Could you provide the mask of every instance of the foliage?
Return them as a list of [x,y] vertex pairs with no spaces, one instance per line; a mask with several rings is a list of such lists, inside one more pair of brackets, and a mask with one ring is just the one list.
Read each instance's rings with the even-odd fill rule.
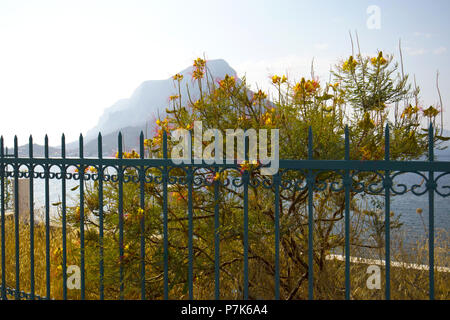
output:
[[[147,156],[162,156],[162,134],[178,128],[192,129],[194,121],[202,121],[204,129],[217,128],[223,132],[227,129],[280,129],[279,149],[281,159],[307,159],[308,126],[315,133],[313,159],[342,159],[344,155],[344,129],[348,125],[350,136],[350,158],[358,160],[384,160],[384,130],[387,123],[391,132],[390,159],[412,160],[422,156],[427,148],[427,136],[421,129],[424,119],[434,123],[438,112],[405,103],[419,94],[417,90],[412,91],[405,76],[396,75],[397,69],[392,56],[384,57],[381,51],[377,57],[351,57],[336,66],[332,72],[332,83],[322,83],[316,78],[293,82],[285,76],[273,75],[271,79],[275,92],[270,100],[263,90],[252,92],[245,81],[229,75],[216,82],[208,70],[206,61],[200,58],[194,61],[193,81],[199,87],[200,96],[189,96],[187,105],[182,105],[181,88],[184,76],[178,74],[173,77],[178,93],[171,96],[166,118],[156,121],[159,128],[154,137],[145,140]],[[103,247],[105,266],[105,293],[107,298],[118,298],[119,266],[124,266],[126,297],[138,298],[140,290],[140,246],[142,233],[145,242],[146,284],[146,298],[158,299],[163,297],[163,221],[162,210],[164,198],[162,185],[154,182],[144,184],[145,202],[141,209],[139,182],[129,182],[123,184],[124,255],[119,257],[119,184],[110,180],[104,183],[103,200],[104,234]],[[250,171],[251,179],[263,181],[256,165],[237,170],[225,170],[220,173],[208,168],[196,171],[196,176],[208,181],[205,186],[195,187],[193,192],[194,224],[194,290],[196,299],[211,298],[214,287],[214,208],[218,206],[220,218],[220,278],[221,298],[241,298],[243,290],[243,194],[241,189],[220,183],[227,179],[239,179],[243,171]],[[280,271],[281,299],[302,299],[307,297],[308,254],[307,202],[308,190],[283,189],[280,194]],[[345,202],[344,193],[326,189],[314,193],[314,240],[315,296],[320,299],[342,298],[344,294],[342,276],[338,284],[330,280],[338,272],[342,272],[342,264],[327,261],[328,254],[343,252],[344,240],[343,222]],[[250,187],[248,201],[249,217],[250,298],[273,298],[274,286],[274,194],[272,189]],[[168,205],[169,283],[169,298],[187,298],[188,230],[187,207],[187,187],[178,183],[169,186]],[[382,205],[379,195],[365,194],[361,200],[371,201],[375,204],[364,209],[360,200],[353,191],[351,197],[351,249],[366,255],[382,256],[384,248],[384,224],[379,222],[378,207]],[[98,292],[98,282],[91,280],[98,278],[99,247],[98,243],[99,207],[98,182],[86,186],[85,209],[87,275],[89,292]],[[378,173],[355,173],[353,183],[380,184]],[[317,174],[316,183],[342,180],[339,172],[323,172]],[[80,221],[80,208],[69,208],[69,224],[75,229]],[[303,173],[296,171],[283,172],[283,179],[306,178]],[[392,214],[391,231],[401,228],[398,215]],[[137,177],[139,173],[135,168],[125,168],[124,176]],[[161,168],[154,168],[145,173],[150,176],[161,176]],[[169,172],[170,176],[185,176],[186,172],[180,168]],[[140,156],[133,150],[123,156],[132,158]],[[219,202],[214,201],[215,187],[219,189]],[[402,116],[388,117],[391,109]],[[173,145],[169,139],[169,150]]]

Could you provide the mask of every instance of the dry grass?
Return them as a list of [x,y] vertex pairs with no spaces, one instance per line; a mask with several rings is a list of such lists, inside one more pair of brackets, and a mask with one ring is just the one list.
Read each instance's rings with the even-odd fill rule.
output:
[[[417,270],[405,267],[391,267],[391,299],[428,299],[429,277],[428,270]],[[344,274],[345,262],[336,260],[327,260],[320,272],[316,268],[315,275],[315,297],[321,299],[345,299]],[[52,227],[50,231],[50,275],[51,295],[52,299],[63,299],[63,288],[61,264],[62,233],[60,228]],[[35,294],[41,296],[46,297],[46,269],[45,226],[37,223],[34,227],[34,272]],[[366,283],[369,276],[367,272],[368,264],[351,264],[351,299],[384,299],[384,267],[381,265],[381,290],[368,289]],[[30,270],[30,229],[28,225],[22,224],[19,231],[20,245],[20,264],[19,268],[20,286],[20,291],[31,292]],[[411,250],[405,250],[401,244],[402,234],[397,234],[393,239],[392,256],[391,260],[422,264],[427,261],[428,253],[428,243],[419,241]],[[14,222],[9,216],[5,224],[6,264],[6,286],[15,289],[16,268],[15,263],[15,233]],[[448,246],[448,235],[444,232],[437,232],[436,238],[435,261],[436,266],[449,267]],[[435,299],[450,300],[450,273],[435,271]],[[77,264],[79,251],[76,232],[67,232],[67,264]],[[260,283],[265,282],[260,291],[254,287],[250,289],[257,297],[264,299],[273,298],[273,281],[269,279],[259,279]],[[201,279],[195,283],[196,299],[208,298],[214,287],[213,283],[202,283]],[[86,279],[88,289],[86,293],[86,299],[98,299],[98,279]],[[251,262],[250,266],[251,278],[258,280],[258,264]],[[128,290],[125,298],[136,300],[139,296],[137,287],[132,290]],[[307,298],[307,279],[299,289],[297,296]],[[68,290],[68,299],[80,299],[80,290]],[[380,253],[373,253],[372,258],[378,259]],[[358,255],[355,249],[351,256]],[[286,294],[282,292],[282,298],[287,298]],[[183,299],[187,297],[183,295],[177,298]],[[171,294],[172,300],[177,297]],[[238,298],[233,295],[227,298]],[[96,274],[91,270],[90,274]]]

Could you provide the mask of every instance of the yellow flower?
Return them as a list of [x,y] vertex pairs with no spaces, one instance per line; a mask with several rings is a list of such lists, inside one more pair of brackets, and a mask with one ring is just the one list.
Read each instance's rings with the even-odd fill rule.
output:
[[425,116],[430,118],[435,117],[439,114],[439,110],[438,110],[432,106],[430,106],[430,107],[424,110],[423,111],[424,116]]
[[197,69],[195,70],[194,71],[192,77],[197,80],[202,79],[204,75],[204,71],[200,70],[201,69]]
[[272,83],[275,84],[279,84],[281,79],[279,76],[275,75],[272,77]]
[[269,117],[265,120],[265,124],[267,125],[271,125],[272,123],[272,121],[270,117]]
[[206,62],[204,62],[206,61],[200,58],[197,58],[194,62],[193,66],[197,68],[202,68],[204,67]]
[[284,74],[281,79],[281,83],[283,83],[287,82],[287,78]]
[[173,78],[173,80],[177,81],[181,81],[183,79],[183,75],[179,74],[175,74],[172,78]]
[[374,57],[370,59],[372,64],[375,66],[378,65],[378,64],[383,65],[387,63],[387,60],[382,56],[382,52],[380,51],[378,55],[378,57]]
[[262,90],[260,90],[254,94],[253,99],[255,102],[256,100],[260,101],[268,97],[267,96]]
[[235,85],[235,79],[233,76],[229,76],[228,73],[223,80],[219,81],[219,84],[221,88],[225,90],[229,90],[233,88]]
[[296,83],[294,87],[293,88],[293,89],[295,93],[299,93],[302,89],[302,87],[301,83]]
[[343,67],[342,67],[344,71],[354,71],[355,68],[358,63],[356,60],[354,60],[353,56],[350,56],[348,60],[344,62]]
[[156,123],[159,127],[161,124],[161,122],[159,118],[156,122]]
[[177,95],[171,95],[169,98],[170,101],[172,101],[177,99],[181,96]]
[[193,109],[200,109],[202,105],[202,104],[201,100],[196,100],[198,101],[195,101],[193,105]]

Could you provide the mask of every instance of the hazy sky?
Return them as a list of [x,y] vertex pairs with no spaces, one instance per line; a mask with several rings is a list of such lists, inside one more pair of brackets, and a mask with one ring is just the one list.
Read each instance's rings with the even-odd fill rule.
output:
[[[15,133],[19,136],[19,145],[27,142],[30,132],[40,144],[45,133],[49,134],[51,146],[59,144],[61,132],[65,132],[68,141],[76,139],[80,132],[85,132],[96,124],[103,110],[119,99],[129,97],[141,81],[167,78],[191,64],[193,59],[204,54],[209,59],[223,58],[241,75],[245,74],[250,83],[264,89],[269,87],[269,74],[288,72],[291,78],[309,77],[311,60],[315,59],[316,73],[325,77],[330,65],[351,54],[349,30],[358,30],[362,53],[373,54],[379,49],[398,56],[398,42],[401,37],[406,71],[416,75],[418,85],[422,88],[423,105],[428,105],[439,102],[435,85],[436,70],[440,70],[440,87],[443,99],[447,130],[450,126],[450,42],[448,33],[450,29],[450,1],[375,1],[299,1],[261,1],[234,0],[220,1],[142,1],[122,0],[89,1],[41,0],[32,1],[12,0],[0,0],[0,95],[1,121],[0,134],[4,135],[9,146]],[[369,29],[367,9],[371,4],[380,7],[380,29]]]

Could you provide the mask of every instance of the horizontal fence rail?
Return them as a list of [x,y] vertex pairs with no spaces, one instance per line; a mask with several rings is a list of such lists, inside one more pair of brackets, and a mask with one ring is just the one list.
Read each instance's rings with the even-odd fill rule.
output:
[[[349,134],[346,128],[344,141],[345,155],[343,160],[314,160],[313,155],[313,132],[309,129],[308,158],[303,160],[279,160],[279,173],[272,176],[255,175],[251,170],[243,170],[240,162],[235,160],[217,164],[207,164],[203,161],[193,161],[189,164],[174,164],[168,156],[168,133],[163,133],[162,158],[147,158],[143,132],[140,137],[137,157],[127,158],[124,153],[121,134],[118,135],[117,158],[102,158],[102,135],[98,136],[98,157],[86,158],[83,153],[83,136],[79,140],[79,157],[67,159],[64,134],[61,140],[61,157],[49,157],[48,137],[45,138],[44,158],[33,157],[33,139],[29,139],[29,156],[18,157],[18,141],[15,137],[13,154],[7,154],[2,136],[0,143],[1,211],[1,280],[0,295],[2,299],[52,299],[52,267],[51,236],[55,229],[61,235],[61,263],[62,299],[68,299],[69,272],[68,267],[68,243],[73,232],[77,233],[80,276],[79,285],[80,299],[86,299],[87,242],[92,240],[92,230],[95,229],[98,270],[98,298],[105,299],[105,270],[112,267],[107,262],[105,236],[107,220],[116,224],[116,265],[118,273],[116,292],[119,298],[124,299],[130,274],[126,272],[127,250],[127,237],[136,237],[139,248],[137,258],[139,269],[132,276],[139,284],[139,298],[148,300],[151,287],[156,281],[162,281],[162,298],[166,300],[180,275],[170,275],[171,251],[176,249],[170,240],[169,225],[174,218],[170,214],[169,194],[175,185],[186,189],[186,245],[187,255],[182,263],[186,263],[186,298],[195,299],[195,278],[194,271],[197,256],[203,249],[196,246],[195,225],[199,208],[194,199],[200,188],[210,188],[212,200],[211,225],[213,256],[210,257],[214,276],[213,295],[216,300],[221,298],[221,282],[226,271],[221,258],[222,237],[221,202],[229,194],[222,191],[225,186],[242,196],[242,230],[235,230],[242,233],[242,255],[238,259],[243,265],[237,297],[243,299],[250,299],[249,261],[252,256],[251,240],[252,219],[249,215],[249,202],[250,188],[269,189],[273,195],[273,282],[274,298],[280,299],[281,283],[280,245],[283,230],[279,222],[286,204],[282,194],[288,190],[304,192],[306,198],[307,270],[305,277],[308,281],[307,298],[314,299],[314,283],[316,275],[314,247],[315,217],[314,194],[328,189],[344,195],[344,255],[341,260],[345,262],[345,299],[351,299],[350,264],[354,258],[350,256],[351,236],[351,196],[361,193],[383,196],[384,202],[384,233],[385,299],[391,299],[390,207],[391,197],[409,192],[418,196],[428,194],[428,248],[429,298],[434,300],[435,267],[434,196],[446,197],[450,196],[450,186],[439,185],[444,176],[450,175],[450,161],[435,161],[433,129],[429,129],[428,161],[402,161],[390,160],[389,147],[389,127],[386,126],[384,160],[371,161],[351,160]],[[43,223],[43,232],[45,276],[45,291],[36,291],[36,227]],[[162,230],[153,230],[152,242],[148,241],[148,228],[155,228],[155,222],[147,220],[144,213],[150,201],[155,201],[155,196],[149,194],[149,185],[161,194],[159,206]],[[138,227],[131,236],[127,232],[128,214],[126,204],[130,184],[135,184],[139,193],[133,195],[138,201]],[[61,200],[57,205],[61,219],[57,228],[52,227],[50,212],[50,183],[53,179],[61,181]],[[14,254],[7,254],[6,241],[8,213],[7,208],[8,184],[13,181],[12,196],[14,203],[12,218],[14,241]],[[28,179],[29,215],[26,222],[22,222],[19,204],[19,179]],[[155,266],[162,272],[153,279],[148,279],[147,250],[155,242],[162,261]],[[34,202],[36,180],[44,180],[44,222],[36,220]],[[69,214],[67,194],[69,183],[77,182],[71,191],[78,191],[76,230]],[[110,206],[107,184],[114,183],[117,188],[117,217],[106,216],[105,207]],[[96,224],[87,224],[88,200],[86,194],[92,187],[96,193]],[[29,292],[23,292],[21,283],[25,278],[20,269],[23,264],[21,260],[26,240],[30,266],[27,278]],[[395,184],[394,179],[404,173],[415,173],[424,183],[411,185]],[[15,260],[14,284],[7,277],[7,261]],[[20,227],[25,224],[29,229],[29,238],[20,238]],[[369,181],[359,180],[358,175],[370,173],[374,179]],[[322,176],[328,172],[334,173],[331,178]],[[227,177],[221,175],[232,171]]]

